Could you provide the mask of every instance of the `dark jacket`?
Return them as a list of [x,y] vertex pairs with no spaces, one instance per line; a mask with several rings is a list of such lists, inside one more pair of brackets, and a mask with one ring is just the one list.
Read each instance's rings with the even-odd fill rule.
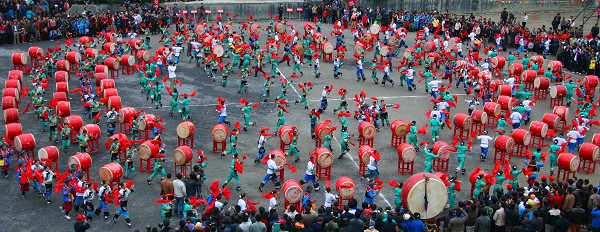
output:
[[475,226],[475,232],[489,232],[491,228],[491,221],[489,217],[487,216],[480,216],[476,219]]
[[90,226],[87,222],[81,222],[77,221],[79,222],[75,222],[74,227],[74,231],[77,232],[84,232],[91,227]]

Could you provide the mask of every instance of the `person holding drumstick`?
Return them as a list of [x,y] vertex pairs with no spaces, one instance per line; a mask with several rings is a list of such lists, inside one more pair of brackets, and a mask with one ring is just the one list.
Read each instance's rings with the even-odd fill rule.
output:
[[438,159],[439,157],[439,156],[433,153],[433,148],[431,148],[427,149],[427,143],[424,150],[426,155],[425,162],[424,166],[425,168],[424,172],[429,173],[434,173],[433,166],[432,168],[432,163],[433,159]]

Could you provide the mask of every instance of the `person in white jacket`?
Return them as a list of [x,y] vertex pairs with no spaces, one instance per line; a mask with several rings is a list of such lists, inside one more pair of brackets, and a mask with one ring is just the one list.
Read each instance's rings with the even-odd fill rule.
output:
[[175,63],[171,62],[170,62],[167,68],[168,72],[168,75],[170,83],[170,88],[173,89],[174,89],[176,81],[176,74],[175,72],[177,68],[177,66]]
[[482,162],[484,162],[486,158],[488,153],[489,143],[495,139],[489,136],[488,137],[488,132],[483,130],[482,135],[477,136],[477,140],[478,138],[480,141],[480,147],[481,151],[480,160]]

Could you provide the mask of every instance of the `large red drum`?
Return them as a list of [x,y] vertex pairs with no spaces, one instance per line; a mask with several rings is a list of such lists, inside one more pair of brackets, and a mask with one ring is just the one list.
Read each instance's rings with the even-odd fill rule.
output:
[[187,164],[191,162],[194,156],[193,154],[193,150],[188,146],[179,146],[173,151],[172,155],[175,165],[183,165]]
[[2,92],[2,96],[5,97],[14,97],[16,102],[19,102],[20,98],[19,90],[16,88],[4,88]]
[[537,72],[534,70],[526,70],[522,72],[521,76],[521,80],[525,82],[526,83],[530,83],[534,82],[534,81],[537,76]]
[[104,89],[115,88],[115,83],[114,79],[102,79],[100,83],[101,91],[104,91]]
[[13,65],[27,65],[28,63],[28,56],[26,53],[22,53],[18,52],[17,53],[13,53],[11,57]]
[[532,121],[530,124],[530,125],[529,129],[533,136],[544,138],[546,135],[548,131],[548,126],[546,123],[539,121]]
[[537,62],[538,65],[541,69],[543,66],[544,60],[545,60],[543,56],[539,55],[536,55],[531,57],[529,65],[531,65],[535,62]]
[[5,129],[4,136],[7,137],[8,140],[11,141],[17,136],[22,134],[22,125],[19,123],[10,123],[5,125]]
[[371,155],[374,150],[373,147],[372,147],[368,145],[361,145],[359,148],[358,153],[358,157],[364,165],[365,164],[369,164]]
[[69,71],[70,69],[70,62],[67,60],[58,60],[56,63],[57,70],[62,71]]
[[292,133],[295,128],[292,127],[288,125],[284,125],[280,127],[277,133],[281,141],[282,142],[287,145],[290,144],[291,144],[293,137]]
[[592,143],[596,145],[600,146],[600,135],[599,133],[595,133],[592,138]]
[[557,129],[561,120],[559,116],[555,114],[551,113],[545,113],[543,117],[543,118],[542,122],[548,125],[549,129]]
[[[326,54],[330,54],[332,53],[334,49],[334,45],[330,42],[328,41],[323,44],[323,50],[325,53]],[[382,54],[384,54],[383,52]]]
[[90,138],[91,139],[99,139],[101,134],[101,130],[99,126],[96,124],[87,124],[81,127],[80,126],[79,133],[81,134],[84,132],[86,132]]
[[120,68],[120,64],[116,58],[109,57],[104,61],[104,65],[106,65],[109,69],[110,70],[118,70]]
[[147,62],[151,59],[151,57],[150,53],[145,50],[141,49],[143,50],[138,50],[136,53],[136,58],[138,61],[142,61]]
[[68,96],[69,90],[69,86],[68,82],[57,82],[55,85],[56,88],[56,92],[63,92],[67,93]]
[[121,178],[123,173],[123,169],[121,165],[120,164],[115,162],[111,162],[111,163],[106,164],[102,167],[99,169],[99,173],[100,179],[102,181],[108,182],[107,183],[120,181]]
[[393,134],[400,138],[402,138],[406,136],[408,134],[409,130],[409,125],[402,120],[393,120],[390,127],[392,134]]
[[140,50],[142,47],[142,41],[141,41],[137,39],[130,39],[128,42],[128,43],[130,46],[132,48],[136,50]]
[[[413,214],[418,213],[421,215],[421,219],[424,220],[433,218],[439,215],[444,209],[448,201],[448,189],[442,180],[434,174],[421,172],[414,175],[405,181],[401,197],[404,208]],[[425,204],[425,193],[427,202]]]
[[31,46],[28,50],[28,52],[29,56],[33,59],[43,59],[45,55],[44,56],[44,51],[41,47],[35,46]]
[[56,106],[56,111],[58,116],[61,117],[65,117],[69,116],[71,111],[70,102],[68,101],[59,101]]
[[38,150],[37,156],[40,161],[46,165],[49,165],[49,162],[57,162],[59,157],[60,153],[59,149],[55,146],[46,146]]
[[444,161],[449,159],[451,154],[453,151],[451,147],[445,142],[441,141],[438,141],[434,143],[432,147],[433,149],[433,153],[437,155],[438,155],[440,160]]
[[316,155],[316,163],[322,168],[326,168],[331,166],[334,160],[332,152],[328,148],[322,147],[320,147],[315,150]]
[[493,102],[486,102],[484,105],[484,111],[489,115],[495,117],[501,114],[501,110],[502,110],[501,106],[497,103]]
[[438,62],[440,57],[439,58],[439,54],[435,52],[431,52],[427,54],[427,56],[428,58],[433,60],[434,62]]
[[227,138],[228,133],[228,129],[225,125],[221,124],[216,124],[211,130],[211,135],[214,142],[222,142],[226,140]]
[[493,70],[494,69],[499,68],[499,69],[503,69],[506,63],[506,58],[503,56],[497,56],[492,58],[491,57],[490,62]]
[[531,140],[531,134],[528,130],[520,128],[516,129],[515,129],[512,134],[512,137],[517,145],[527,146],[530,144]]
[[118,96],[118,92],[116,88],[106,88],[108,89],[103,89],[103,98],[108,98],[114,96]]
[[359,135],[366,139],[371,139],[375,137],[377,131],[375,127],[372,123],[364,121],[359,124],[358,129]]
[[336,180],[335,185],[335,187],[338,194],[342,199],[351,199],[355,196],[356,192],[356,187],[355,183],[353,179],[347,176],[341,176]]
[[474,110],[471,115],[471,117],[474,123],[481,124],[486,124],[488,119],[488,116],[486,112],[482,110]]
[[[101,85],[101,81],[107,79],[108,79],[108,74],[106,73],[96,73],[95,75],[94,73],[95,80],[96,78],[95,85],[96,87],[100,87]],[[104,67],[106,67],[105,65]]]
[[107,66],[105,65],[96,65],[95,69],[95,73],[97,74],[102,73],[106,73],[104,74],[108,73],[109,70]]
[[86,36],[82,36],[81,38],[80,36],[79,43],[81,44],[86,46],[84,47],[89,47],[93,46],[94,40],[92,37]]
[[494,142],[495,149],[500,151],[507,152],[512,152],[514,149],[515,143],[514,139],[507,135],[501,135],[497,137]]
[[409,47],[410,48],[406,48],[403,54],[403,58],[408,59],[410,58],[415,51],[414,49]]
[[429,42],[425,42],[422,46],[424,52],[428,53],[434,51],[436,47],[435,43],[432,41],[427,41]]
[[559,116],[561,119],[562,120],[566,122],[569,114],[569,108],[564,106],[555,106],[553,109],[553,113]]
[[547,68],[550,68],[552,72],[557,72],[561,71],[563,66],[561,61],[554,60],[552,61],[551,61],[547,64]]
[[63,121],[68,124],[71,129],[75,132],[79,132],[81,128],[83,125],[83,121],[80,115],[71,115],[66,117],[65,117]]
[[580,158],[571,153],[568,153],[564,152],[558,155],[558,167],[566,171],[575,172],[577,171],[579,166],[580,160]]
[[195,130],[195,126],[192,122],[188,121],[183,121],[177,126],[176,131],[177,134],[179,138],[186,138],[193,137],[194,135]]
[[469,67],[468,66],[468,62],[464,60],[459,60],[455,62],[455,65],[454,70],[457,71],[461,69]]
[[592,143],[588,143],[586,142],[581,144],[579,151],[579,155],[580,159],[587,160],[595,161],[597,160],[599,155],[600,155],[600,148],[596,145]]
[[287,202],[292,204],[300,202],[304,196],[304,194],[302,186],[297,180],[291,179],[292,180],[288,180],[283,184],[282,191],[284,196],[287,201]]
[[103,45],[103,49],[106,53],[113,54],[115,52],[117,45],[116,43],[108,42]]
[[548,90],[548,89],[550,85],[550,81],[547,77],[541,76],[537,77],[536,77],[533,83],[534,83],[534,89],[544,90]]
[[91,156],[87,153],[77,153],[70,157],[69,156],[68,163],[69,167],[75,166],[76,169],[81,171],[88,170],[92,165],[92,160]]
[[23,83],[19,80],[15,79],[10,79],[5,81],[5,88],[17,88],[20,92],[22,88],[21,83]]
[[269,158],[272,153],[274,156],[274,160],[277,166],[281,166],[282,167],[287,163],[285,154],[282,150],[276,149],[277,150],[272,150],[268,155]]
[[81,54],[78,52],[68,52],[66,57],[69,62],[74,64],[77,65],[81,60]]
[[500,85],[498,88],[498,95],[501,96],[512,96],[512,87],[509,85]]
[[86,48],[85,51],[85,56],[89,58],[93,58],[92,59],[97,57],[98,51],[97,49],[93,48]]
[[319,122],[315,127],[315,135],[318,139],[323,140],[324,140],[325,136],[327,131],[331,129],[331,128],[328,123],[323,122]]
[[[226,34],[233,34],[234,32],[234,27],[230,24],[225,24],[223,27],[224,30]],[[277,31],[280,33],[284,33],[285,32],[285,28],[282,32]],[[277,29],[277,23],[276,25],[276,31]],[[280,25],[284,25],[282,24],[280,23]]]
[[469,179],[470,183],[474,186],[476,182],[477,178],[477,176],[481,175],[482,173],[485,176],[489,174],[487,172],[483,170],[478,170],[480,171],[470,176]]
[[55,77],[55,81],[58,82],[68,82],[69,80],[69,73],[66,71],[56,71],[54,75]]
[[484,83],[488,83],[492,78],[492,76],[493,76],[491,72],[486,70],[484,71],[479,72],[478,73],[479,70],[478,69],[474,69],[472,70],[477,70],[476,72],[478,72],[476,75],[480,81]]
[[17,102],[15,97],[9,96],[4,96],[6,97],[2,97],[2,109],[4,110],[12,108],[17,108]]
[[198,34],[199,36],[203,35],[206,31],[206,29],[205,25],[201,24],[197,24],[194,28],[194,33]]
[[23,82],[23,71],[19,70],[10,70],[8,73],[8,79],[13,79],[18,80],[22,82]]
[[14,145],[17,151],[31,151],[35,149],[36,143],[34,136],[30,133],[25,133],[27,134],[23,134],[15,136],[14,141]]
[[469,70],[472,75],[472,76],[480,78],[479,77],[479,73],[482,71],[478,68],[480,67],[471,67]]
[[584,85],[587,84],[587,86],[591,89],[595,89],[598,84],[599,80],[598,81],[598,76],[594,75],[586,75],[584,78]]
[[567,89],[565,86],[561,85],[557,85],[550,87],[550,97],[553,98],[563,98],[565,97],[567,93]]
[[122,104],[121,99],[119,96],[112,96],[108,98],[107,107],[107,109],[113,109],[118,110],[122,108]]
[[103,37],[104,38],[106,42],[116,43],[117,41],[117,35],[114,33],[105,33]]
[[57,101],[68,101],[67,94],[63,92],[54,92],[53,95],[53,99],[55,99]]
[[398,154],[398,158],[405,162],[405,163],[409,163],[414,161],[416,157],[416,152],[415,148],[411,145],[407,143],[402,143],[397,149]]
[[364,53],[364,49],[365,45],[359,42],[356,42],[355,46],[354,47],[354,52],[358,54],[362,54]]
[[508,96],[499,96],[497,100],[497,101],[501,108],[501,110],[511,110],[513,105],[513,101],[512,97]]
[[5,124],[14,123],[18,123],[19,121],[19,112],[17,108],[10,108],[5,110],[4,110],[3,114],[4,118],[4,122]]
[[156,144],[152,142],[154,141],[148,140],[140,144],[138,148],[138,154],[141,160],[147,160],[153,158],[158,154],[160,150],[160,145]]
[[134,120],[136,116],[136,110],[132,107],[123,107],[125,108],[121,108],[118,112],[119,120],[120,123],[127,123],[131,121],[129,120]]
[[132,55],[126,55],[128,54],[121,56],[121,60],[120,64],[126,67],[132,67],[135,63],[135,57]]
[[513,63],[508,66],[509,73],[510,72],[511,72],[515,75],[521,75],[521,74],[523,70],[523,65],[520,63]]
[[457,113],[454,117],[453,122],[456,127],[461,129],[468,130],[471,128],[472,122],[473,122],[471,117],[467,114],[461,113]]
[[317,32],[312,35],[312,36],[317,43],[323,43],[324,41],[324,36],[319,32]]

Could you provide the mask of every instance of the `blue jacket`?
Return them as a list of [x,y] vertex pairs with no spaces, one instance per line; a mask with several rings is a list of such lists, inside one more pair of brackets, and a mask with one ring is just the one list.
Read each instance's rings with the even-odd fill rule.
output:
[[592,219],[592,228],[600,228],[600,210],[596,208],[594,208],[591,213]]

